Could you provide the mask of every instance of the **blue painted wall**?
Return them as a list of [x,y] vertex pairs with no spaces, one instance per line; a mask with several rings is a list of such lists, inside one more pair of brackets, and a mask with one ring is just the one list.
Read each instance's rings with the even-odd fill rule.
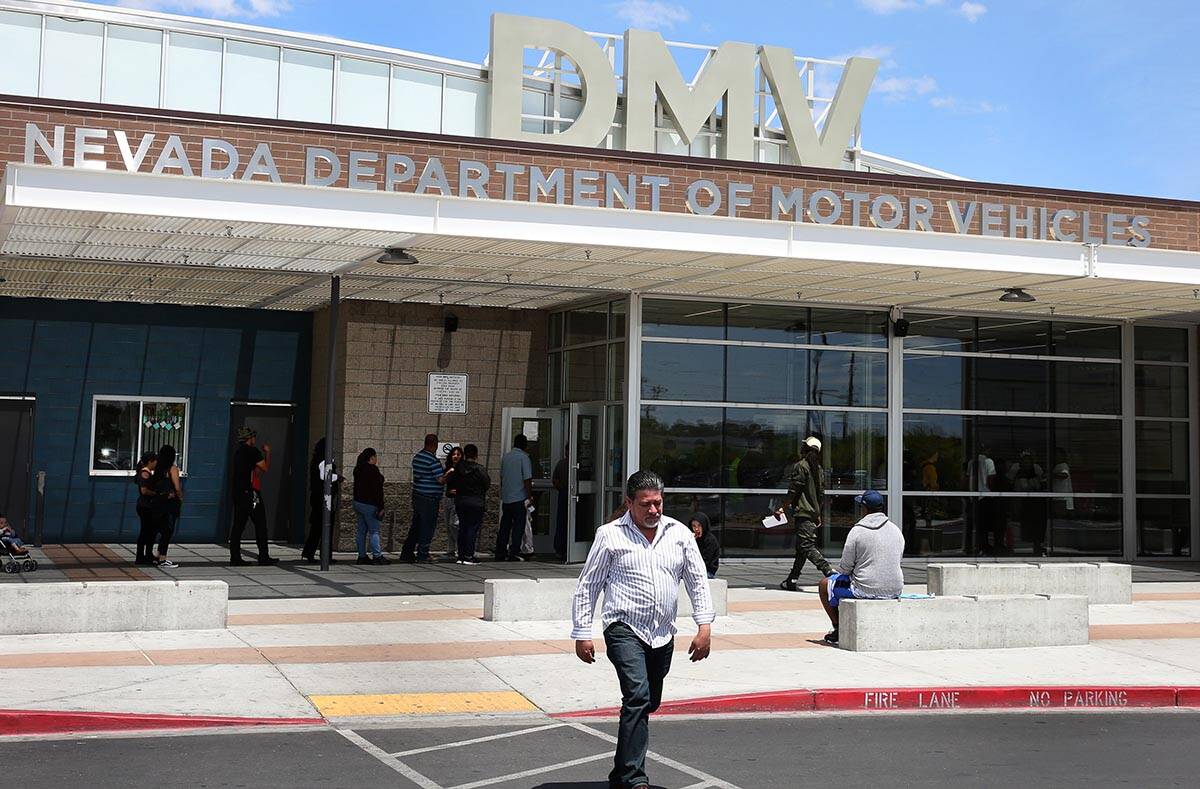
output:
[[311,315],[298,313],[131,304],[0,298],[0,393],[36,395],[33,471],[44,470],[47,475],[43,542],[130,542],[136,540],[135,490],[126,477],[90,477],[91,410],[93,394],[189,397],[191,401],[185,506],[175,542],[214,542],[223,540],[228,527],[226,497],[230,456],[230,403],[234,400],[289,402],[297,406],[291,454],[293,505],[291,540],[301,539],[305,520],[304,498],[311,349]]

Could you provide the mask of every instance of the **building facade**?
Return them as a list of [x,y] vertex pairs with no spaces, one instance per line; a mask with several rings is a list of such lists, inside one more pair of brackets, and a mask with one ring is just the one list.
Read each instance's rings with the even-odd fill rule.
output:
[[[182,540],[219,541],[227,527],[226,482],[232,430],[244,423],[285,439],[288,463],[274,479],[275,538],[296,541],[304,534],[308,454],[325,427],[331,385],[336,456],[345,467],[366,445],[377,448],[388,485],[387,535],[407,528],[408,459],[428,431],[450,444],[476,443],[492,472],[516,433],[530,437],[540,499],[533,523],[538,550],[552,553],[558,506],[549,479],[561,459],[569,466],[568,559],[580,559],[597,524],[619,507],[621,480],[636,467],[654,468],[667,480],[669,513],[708,512],[728,557],[790,555],[793,535],[760,522],[783,499],[783,472],[807,434],[821,436],[829,492],[821,546],[835,555],[855,517],[851,496],[869,487],[884,492],[914,556],[1190,556],[1197,537],[1196,287],[1200,287],[1200,205],[1184,201],[972,182],[862,149],[862,128],[832,98],[801,92],[806,121],[848,130],[835,167],[808,167],[813,146],[786,107],[789,86],[767,46],[750,59],[754,108],[750,149],[734,145],[735,118],[713,111],[692,123],[685,103],[723,72],[703,69],[678,92],[663,76],[649,144],[635,150],[622,94],[596,147],[560,144],[597,95],[555,48],[593,46],[613,64],[620,47],[651,46],[635,36],[529,42],[520,88],[521,135],[494,135],[496,75],[479,65],[297,34],[82,4],[7,1],[0,4],[0,145],[6,161],[0,223],[0,394],[6,434],[29,458],[11,463],[4,506],[49,541],[128,540],[135,532],[130,460],[167,437],[181,444],[188,496]],[[849,84],[854,65],[792,57],[798,84],[829,68]],[[732,107],[744,84],[733,70],[718,91]],[[731,64],[746,52],[721,47],[709,59]],[[330,282],[337,277],[342,301],[331,323]]]

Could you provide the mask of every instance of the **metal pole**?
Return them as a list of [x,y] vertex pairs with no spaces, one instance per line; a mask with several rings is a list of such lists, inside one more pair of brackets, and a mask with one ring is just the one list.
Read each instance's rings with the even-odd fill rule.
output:
[[35,547],[42,547],[43,543],[43,536],[45,505],[45,493],[46,471],[38,471],[36,477],[36,490],[37,490],[35,514],[35,530],[33,543]]
[[325,464],[323,478],[323,500],[321,558],[320,567],[321,571],[329,571],[332,549],[331,529],[332,511],[334,424],[335,391],[338,327],[338,312],[340,293],[340,276],[331,276],[329,325],[325,441]]

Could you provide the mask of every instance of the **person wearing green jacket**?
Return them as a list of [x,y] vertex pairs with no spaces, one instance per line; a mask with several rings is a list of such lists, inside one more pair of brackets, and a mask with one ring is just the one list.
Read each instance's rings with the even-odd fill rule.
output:
[[[818,438],[810,436],[803,443],[799,460],[788,467],[784,477],[788,480],[788,503],[796,532],[795,559],[787,578],[779,584],[780,588],[789,591],[796,591],[796,581],[807,559],[825,576],[831,575],[834,569],[817,548],[817,530],[821,524],[825,491],[824,473],[820,463],[822,445]],[[785,507],[780,507],[775,514],[783,516]]]

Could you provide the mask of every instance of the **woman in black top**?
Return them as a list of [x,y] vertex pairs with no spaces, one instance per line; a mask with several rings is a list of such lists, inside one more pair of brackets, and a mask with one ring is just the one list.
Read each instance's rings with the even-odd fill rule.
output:
[[153,544],[158,528],[151,506],[154,496],[154,490],[151,482],[157,463],[157,455],[153,452],[146,452],[142,457],[136,469],[133,481],[138,491],[136,510],[140,524],[135,555],[135,565],[147,565],[153,563]]
[[163,445],[157,453],[157,463],[151,479],[151,486],[156,494],[151,509],[155,511],[159,535],[158,555],[154,563],[157,567],[173,568],[179,566],[167,558],[167,553],[174,530],[180,515],[183,497],[179,468],[175,465],[176,451],[172,445]]
[[[441,503],[442,517],[446,526],[447,540],[447,561],[455,561],[459,558],[457,550],[460,524],[455,503],[457,489],[453,479],[453,474],[446,473],[445,478],[445,494]],[[444,464],[444,471],[449,472],[454,469],[463,461],[463,448],[455,446],[451,449]]]
[[711,533],[709,518],[704,512],[696,512],[689,518],[689,525],[696,539],[699,550],[706,566],[707,574],[710,579],[716,577],[719,564],[720,546],[716,536]]
[[[309,467],[309,501],[310,505],[309,530],[302,554],[302,559],[309,562],[317,561],[316,555],[320,546],[323,526],[324,494],[324,484],[323,469],[326,453],[326,438],[321,438],[315,444]],[[331,532],[333,528],[332,520],[339,500],[340,479],[337,473],[337,466],[334,462],[331,492]],[[337,563],[331,556],[330,563]],[[336,548],[336,541],[331,551]]]
[[[384,478],[378,468],[378,456],[374,448],[366,448],[359,454],[353,474],[354,478],[353,505],[358,517],[356,544],[358,555],[357,564],[391,564],[382,554],[380,542],[380,521],[384,508]],[[367,557],[368,540],[371,556]]]

